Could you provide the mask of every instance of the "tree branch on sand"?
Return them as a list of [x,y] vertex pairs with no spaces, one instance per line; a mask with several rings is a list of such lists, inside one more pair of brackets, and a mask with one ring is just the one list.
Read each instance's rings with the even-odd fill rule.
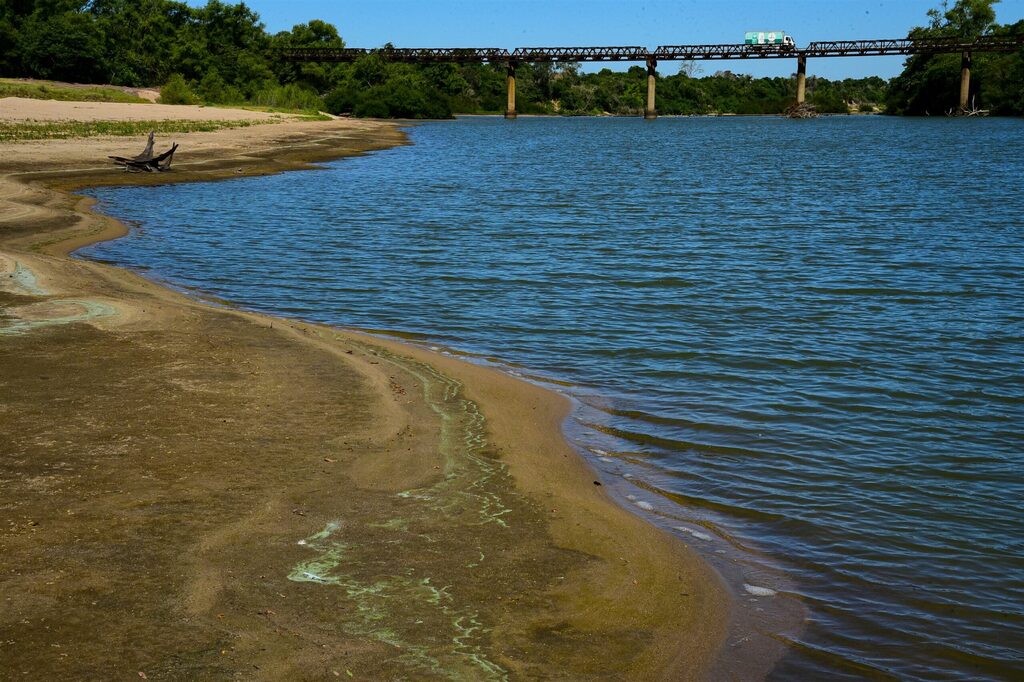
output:
[[109,156],[115,163],[124,167],[127,172],[163,172],[170,169],[173,156],[179,145],[175,143],[169,150],[159,155],[154,156],[155,131],[150,131],[147,144],[142,153],[132,158],[116,156]]

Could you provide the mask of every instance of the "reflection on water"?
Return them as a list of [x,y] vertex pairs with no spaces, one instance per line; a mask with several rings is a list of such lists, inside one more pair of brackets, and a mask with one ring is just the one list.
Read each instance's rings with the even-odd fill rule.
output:
[[907,120],[858,117],[795,122],[781,119],[524,119],[512,123],[482,118],[412,128],[415,145],[330,164],[326,170],[210,184],[96,190],[102,209],[146,226],[131,238],[89,248],[86,255],[148,269],[152,275],[265,310],[344,325],[397,330],[515,364],[518,372],[565,381],[581,403],[569,432],[629,502],[719,561],[751,614],[781,612],[800,602],[809,610],[806,628],[774,633],[789,652],[773,673],[778,678],[1002,679],[1024,674],[1024,535],[1022,527],[1024,304],[1024,123],[1017,120]]

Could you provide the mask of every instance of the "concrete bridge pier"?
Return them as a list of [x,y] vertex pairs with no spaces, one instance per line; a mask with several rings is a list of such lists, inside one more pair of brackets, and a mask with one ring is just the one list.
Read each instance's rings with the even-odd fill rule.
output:
[[652,120],[657,117],[655,105],[656,71],[657,65],[657,61],[651,57],[647,57],[646,61],[647,67],[647,98],[644,116],[644,120]]
[[960,92],[959,107],[961,112],[968,111],[970,86],[970,74],[972,63],[972,53],[966,50],[962,55],[961,81]]
[[510,61],[507,65],[507,107],[504,115],[505,119],[514,119],[517,117],[516,106],[516,63]]
[[806,55],[803,54],[798,55],[797,72],[797,86],[796,101],[797,105],[805,104],[806,94]]

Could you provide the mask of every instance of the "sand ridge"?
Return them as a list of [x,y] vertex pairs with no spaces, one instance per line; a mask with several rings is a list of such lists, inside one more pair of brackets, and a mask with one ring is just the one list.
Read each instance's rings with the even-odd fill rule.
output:
[[173,175],[125,175],[96,161],[129,145],[122,138],[0,145],[0,327],[46,317],[38,305],[72,300],[110,305],[110,313],[79,319],[66,305],[51,316],[67,322],[0,335],[0,419],[8,436],[0,453],[0,669],[14,674],[110,678],[145,672],[150,679],[448,678],[701,679],[722,643],[728,609],[718,577],[686,546],[614,504],[560,433],[569,405],[563,397],[490,369],[377,337],[201,304],[120,269],[65,257],[83,244],[124,234],[125,226],[89,211],[90,201],[64,190],[95,184],[209,180],[309,167],[309,162],[406,143],[395,125],[369,121],[295,122],[175,136],[183,151]]
[[296,118],[292,115],[231,108],[194,105],[171,105],[151,103],[125,103],[66,101],[13,97],[0,98],[0,120],[7,121],[132,121],[167,120],[205,121],[209,120],[228,121],[263,121]]

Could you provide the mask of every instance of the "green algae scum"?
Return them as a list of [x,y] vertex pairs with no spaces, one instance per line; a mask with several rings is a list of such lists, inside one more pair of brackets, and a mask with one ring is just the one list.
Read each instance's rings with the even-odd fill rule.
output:
[[[491,483],[496,479],[508,479],[503,466],[486,455],[484,419],[476,405],[461,395],[461,383],[421,363],[364,345],[363,349],[413,377],[421,385],[424,399],[440,421],[438,448],[444,462],[438,483],[397,493],[404,515],[370,523],[372,542],[346,539],[346,520],[336,520],[298,543],[317,555],[295,565],[288,579],[343,590],[355,607],[355,614],[341,625],[347,633],[376,640],[396,648],[395,662],[415,677],[417,673],[452,679],[507,679],[506,671],[486,655],[484,647],[491,633],[477,609],[464,603],[462,594],[453,594],[452,587],[429,570],[431,556],[446,565],[443,575],[456,565],[469,573],[487,560],[487,552],[495,552],[493,534],[509,527],[506,519],[511,512]],[[455,532],[474,539],[458,545],[461,556],[439,551],[437,537]]]
[[[0,318],[0,335],[22,334],[47,327],[94,321],[100,318],[116,315],[116,307],[103,302],[94,300],[67,298],[48,298],[42,301],[32,301],[6,308],[6,315],[11,319],[6,321]],[[20,262],[13,261],[13,269],[7,276],[10,293],[32,297],[46,297],[50,294],[38,284],[36,277],[32,270]]]

